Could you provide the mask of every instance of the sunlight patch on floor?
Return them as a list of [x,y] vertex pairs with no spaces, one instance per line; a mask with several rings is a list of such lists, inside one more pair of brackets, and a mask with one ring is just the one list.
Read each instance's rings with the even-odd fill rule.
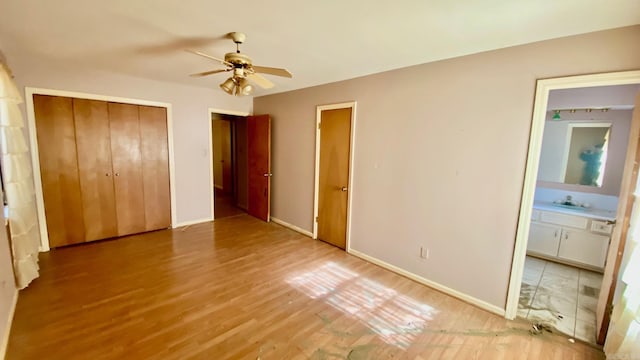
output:
[[417,301],[377,282],[362,276],[334,262],[328,262],[314,270],[298,274],[287,279],[287,283],[294,287],[313,299],[321,299],[328,304],[344,313],[357,318],[364,323],[387,343],[406,349],[438,311],[428,305]]

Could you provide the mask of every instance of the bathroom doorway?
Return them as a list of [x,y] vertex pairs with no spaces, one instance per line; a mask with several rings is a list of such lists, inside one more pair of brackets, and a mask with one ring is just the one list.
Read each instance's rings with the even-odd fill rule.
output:
[[[604,320],[604,309],[610,297],[613,274],[619,264],[618,258],[622,225],[618,224],[626,206],[632,164],[640,126],[637,115],[631,120],[636,95],[640,89],[640,71],[542,80],[538,84],[525,181],[506,311],[507,318],[518,316],[554,329],[583,341],[598,343],[604,341],[608,319]],[[545,153],[550,153],[562,163],[564,146],[569,146],[572,138],[567,131],[554,135],[564,145],[550,149],[548,140],[554,136],[549,130],[553,127],[568,129],[570,124],[590,122],[611,123],[611,137],[608,149],[599,158],[606,163],[604,184],[597,186],[561,182],[567,177],[543,178],[539,175],[550,173],[551,168],[561,169],[566,166],[544,163]],[[594,145],[591,150],[581,149],[585,156],[600,150]],[[618,99],[622,90],[626,90],[630,95],[623,100]],[[608,93],[609,97],[592,98],[593,93]],[[624,126],[619,119],[626,116],[628,124]]]
[[247,209],[247,166],[248,162],[247,153],[247,116],[227,114],[218,112],[211,112],[211,118],[212,176],[213,180],[212,189],[214,219],[236,216],[246,213]]

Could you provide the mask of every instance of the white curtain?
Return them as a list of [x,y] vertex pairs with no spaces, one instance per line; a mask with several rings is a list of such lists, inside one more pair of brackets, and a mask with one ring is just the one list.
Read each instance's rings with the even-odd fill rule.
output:
[[8,209],[8,216],[12,250],[14,271],[16,278],[16,284],[19,289],[25,288],[32,280],[39,276],[38,257],[40,238],[37,222],[36,206],[31,164],[29,159],[28,148],[23,130],[24,122],[19,105],[22,99],[9,70],[5,64],[0,63],[0,149],[2,172]]
[[628,230],[624,255],[620,270],[621,276],[618,283],[622,291],[621,297],[615,304],[604,349],[608,358],[617,359],[640,359],[640,191],[636,183],[636,191],[634,195],[634,203],[630,220],[630,226]]

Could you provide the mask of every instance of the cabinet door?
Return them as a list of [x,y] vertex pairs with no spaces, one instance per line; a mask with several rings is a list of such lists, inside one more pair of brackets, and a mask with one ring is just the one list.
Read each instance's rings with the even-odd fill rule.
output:
[[110,133],[107,102],[83,99],[73,99],[73,108],[75,123],[79,170],[85,228],[86,241],[110,238],[118,235],[117,227],[111,153]]
[[561,239],[558,256],[563,259],[574,261],[602,268],[604,267],[606,257],[609,243],[609,237],[595,234],[586,231],[574,230],[568,230],[564,229]]
[[119,236],[136,233],[144,232],[146,228],[145,223],[145,208],[143,182],[141,158],[141,148],[138,106],[134,105],[117,103],[108,103],[112,157],[114,176],[114,185],[116,204],[116,210]]
[[143,180],[145,215],[145,231],[169,228],[171,224],[169,177],[168,150],[166,112],[165,108],[145,106],[139,106],[139,113]]
[[50,246],[55,247],[85,242],[85,234],[82,202],[78,169],[76,143],[72,102],[72,98],[41,95],[34,95],[33,97],[42,187],[46,220]]
[[543,224],[532,222],[530,226],[529,239],[528,238],[527,250],[539,254],[549,256],[556,257],[558,253],[560,235],[562,229],[556,226]]

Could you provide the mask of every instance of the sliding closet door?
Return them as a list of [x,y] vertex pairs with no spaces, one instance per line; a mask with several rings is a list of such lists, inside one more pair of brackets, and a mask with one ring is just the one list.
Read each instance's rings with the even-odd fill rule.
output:
[[78,169],[72,99],[63,97],[39,95],[33,95],[37,132],[38,150],[42,183],[45,213],[50,246],[55,247],[84,242],[85,236],[82,202]]
[[168,150],[166,108],[139,106],[139,112],[141,147],[145,214],[145,227],[146,231],[168,228],[171,224],[170,207],[169,170],[168,161],[169,157]]
[[140,131],[138,109],[137,105],[114,103],[108,103],[111,141],[112,160],[114,176],[114,184],[118,230],[118,235],[124,235],[142,232],[146,231],[145,220],[145,202],[143,184],[141,153]]
[[73,109],[75,121],[77,151],[84,219],[86,225],[85,234],[86,241],[90,241],[118,236],[111,153],[109,118],[107,102],[82,99],[73,99]]

